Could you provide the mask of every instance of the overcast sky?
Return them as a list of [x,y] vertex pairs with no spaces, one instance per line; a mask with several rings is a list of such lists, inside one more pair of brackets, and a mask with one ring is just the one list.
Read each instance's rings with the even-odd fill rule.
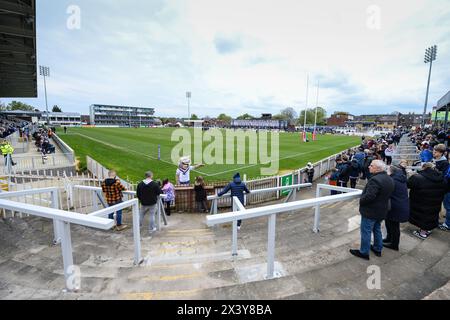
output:
[[[341,1],[329,0],[107,0],[38,0],[37,5],[38,63],[51,67],[51,77],[47,82],[49,106],[58,105],[65,111],[87,114],[90,105],[96,103],[155,107],[157,116],[187,116],[186,91],[192,91],[192,112],[202,116],[216,116],[222,112],[235,116],[248,112],[256,116],[266,112],[277,113],[283,108],[292,107],[299,111],[305,107],[307,73],[310,78],[309,107],[315,107],[317,81],[321,82],[320,103],[330,113],[337,110],[348,111],[354,114],[423,111],[428,71],[423,59],[425,49],[434,44],[438,45],[438,59],[434,65],[429,109],[450,89],[450,0],[345,0]],[[81,29],[67,28],[67,20],[74,16],[67,13],[69,5],[77,5],[81,11]],[[45,110],[43,80],[39,78],[39,99],[18,99]],[[1,99],[6,103],[12,99]]]

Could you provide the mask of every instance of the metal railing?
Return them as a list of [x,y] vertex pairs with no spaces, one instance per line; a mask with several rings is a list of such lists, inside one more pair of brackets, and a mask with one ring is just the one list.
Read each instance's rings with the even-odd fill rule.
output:
[[[53,220],[55,237],[54,244],[60,243],[62,252],[64,273],[66,281],[66,289],[69,291],[75,291],[80,289],[70,285],[69,280],[73,275],[74,266],[73,259],[73,254],[70,225],[73,224],[104,230],[109,230],[115,225],[113,220],[103,218],[104,215],[119,210],[119,206],[112,207],[96,213],[87,216],[77,213],[64,211],[58,209],[58,198],[57,188],[47,188],[49,189],[31,190],[0,194],[0,208],[14,212],[19,212],[25,214],[49,219]],[[24,196],[37,193],[50,193],[51,195],[53,208],[49,208],[8,200],[7,199]],[[139,221],[137,205],[137,201],[135,200],[120,205],[120,208],[133,206],[133,220],[138,222],[134,225],[135,248],[135,263],[138,264],[142,261],[140,254],[140,238]]]
[[[252,191],[248,194],[244,194],[244,199],[245,199],[244,203],[247,204],[246,198],[250,195],[261,194],[282,191],[287,190],[291,190],[287,198],[286,197],[286,202],[290,201],[291,198],[295,199],[299,189],[308,187],[312,187],[312,184],[309,183],[305,184],[299,184],[295,185],[278,187],[261,189],[253,190],[249,190]],[[231,194],[228,193],[220,197],[217,195],[207,197],[207,200],[212,202],[210,213],[212,215],[218,214],[218,201],[221,199],[231,198]],[[232,205],[234,206],[234,202]]]
[[[84,203],[89,203],[88,200],[92,199],[92,209],[97,212],[101,212],[107,209],[100,209],[100,205],[104,208],[108,208],[108,205],[106,201],[103,196],[102,188],[98,187],[85,186],[79,185],[73,185],[69,183],[67,186],[68,200],[72,208],[74,205],[74,190],[85,191],[87,192]],[[161,231],[162,227],[162,219],[166,227],[168,224],[167,217],[165,211],[163,202],[167,195],[159,195],[157,203],[157,217],[156,222],[158,231]],[[136,195],[136,191],[123,191],[123,195],[131,198],[133,200],[127,200],[130,201],[135,200]],[[90,194],[88,197],[88,193]]]
[[63,153],[72,164],[74,164],[76,160],[74,150],[69,146],[61,139],[60,139],[58,135],[54,133],[52,137],[53,140],[57,146],[61,149]]
[[[360,190],[320,184],[317,187],[316,198],[274,205],[251,209],[245,209],[237,198],[233,198],[233,212],[208,216],[205,223],[210,227],[216,225],[233,223],[232,238],[232,256],[238,256],[237,233],[238,233],[237,220],[245,220],[264,217],[268,216],[268,238],[267,261],[267,279],[271,279],[275,277],[274,267],[275,265],[275,249],[276,221],[277,215],[284,213],[307,208],[315,208],[315,214],[313,230],[316,233],[320,232],[320,207],[325,204],[333,203],[355,199],[361,197],[362,191]],[[332,190],[344,193],[336,195],[321,197],[321,190]]]

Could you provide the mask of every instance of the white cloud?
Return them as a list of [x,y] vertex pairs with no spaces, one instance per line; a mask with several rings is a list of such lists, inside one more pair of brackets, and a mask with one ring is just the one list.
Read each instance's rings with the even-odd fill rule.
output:
[[[277,112],[282,108],[290,106],[300,109],[304,107],[306,73],[311,77],[310,106],[315,104],[315,83],[320,79],[326,87],[321,92],[320,103],[332,111],[343,109],[357,114],[367,112],[418,111],[422,110],[428,69],[423,63],[423,54],[426,47],[435,44],[439,46],[438,60],[434,69],[430,104],[436,101],[449,89],[450,45],[450,10],[447,0],[345,1],[254,0],[238,1],[185,0],[151,1],[79,1],[82,12],[82,30],[70,31],[64,28],[65,6],[70,1],[63,1],[55,8],[52,0],[39,1],[40,8],[39,59],[52,67],[52,77],[48,82],[51,104],[63,105],[63,109],[85,113],[90,103],[131,104],[156,107],[158,115],[185,116],[187,112],[185,91],[193,91],[193,112],[202,115],[216,115],[223,112],[236,116],[243,113]],[[367,29],[367,7],[377,5],[381,11],[381,31]],[[42,105],[42,96],[36,101]]]

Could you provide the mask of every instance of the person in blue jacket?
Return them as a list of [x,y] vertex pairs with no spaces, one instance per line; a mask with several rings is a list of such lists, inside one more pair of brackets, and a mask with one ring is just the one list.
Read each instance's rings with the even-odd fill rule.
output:
[[[233,182],[232,182],[225,187],[217,196],[221,197],[226,194],[231,190],[231,197],[237,197],[244,206],[244,192],[248,194],[250,193],[245,183],[242,182],[239,172],[233,178]],[[240,230],[242,224],[242,220],[238,220],[238,230]]]
[[433,154],[429,148],[429,143],[427,142],[423,142],[421,148],[422,150],[420,154],[420,158],[422,163],[432,162],[433,156]]

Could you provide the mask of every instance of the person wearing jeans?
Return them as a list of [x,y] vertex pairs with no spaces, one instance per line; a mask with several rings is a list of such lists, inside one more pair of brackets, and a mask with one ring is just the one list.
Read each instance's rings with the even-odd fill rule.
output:
[[[122,215],[123,211],[121,210],[120,210],[116,212],[116,223],[118,227],[121,226],[122,226]],[[124,201],[119,201],[115,203],[108,203],[109,208],[110,207],[114,206],[123,202]],[[114,213],[110,213],[108,218],[112,220],[114,220]]]
[[[121,183],[117,176],[115,171],[111,170],[108,174],[109,177],[102,183],[102,190],[105,196],[107,202],[110,207],[118,204],[122,202],[123,196],[123,191],[126,191],[126,189]],[[125,230],[128,226],[122,224],[122,210],[118,210],[116,216],[116,230],[121,231]],[[109,215],[109,219],[113,220],[115,218],[113,213]]]
[[446,218],[444,223],[439,225],[439,228],[442,230],[446,231],[450,231],[450,193],[447,193],[444,198],[443,205],[444,203],[444,207],[446,210]]
[[[376,256],[381,256],[383,247],[383,241],[381,229],[381,223],[387,216],[390,206],[390,197],[394,190],[394,181],[387,175],[386,166],[382,160],[373,160],[369,167],[371,177],[366,186],[362,194],[360,201],[361,227],[361,245],[359,250],[351,249],[350,253],[355,256],[366,260],[370,260],[370,249],[374,252]],[[374,245],[371,247],[371,238],[372,232],[374,235]]]
[[[382,220],[371,219],[361,216],[361,244],[360,253],[365,256],[369,256],[370,250],[374,251],[376,253],[381,253],[383,248],[383,240],[381,228],[381,224]],[[375,245],[371,246],[371,240],[372,232],[374,235],[374,244]]]
[[153,173],[150,171],[145,174],[145,179],[138,185],[136,193],[137,197],[141,203],[140,216],[140,225],[142,226],[144,222],[144,218],[147,213],[150,217],[149,230],[150,234],[156,231],[155,218],[157,210],[158,198],[163,192],[160,187],[159,184],[153,181]]

